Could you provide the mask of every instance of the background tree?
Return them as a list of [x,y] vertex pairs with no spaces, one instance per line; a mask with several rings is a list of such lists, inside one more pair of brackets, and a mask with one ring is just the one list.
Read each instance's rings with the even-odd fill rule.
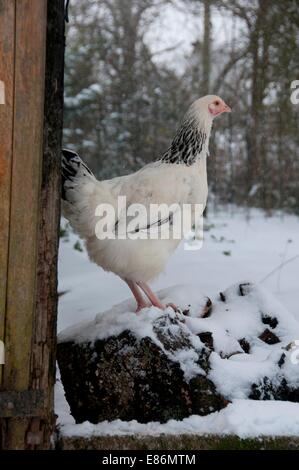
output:
[[[290,83],[298,78],[299,62],[299,10],[297,1],[242,0],[125,0],[73,0],[71,4],[66,61],[66,89],[65,144],[74,147],[83,154],[91,168],[102,178],[129,172],[157,158],[167,147],[184,112],[192,100],[207,93],[218,93],[234,108],[232,114],[217,122],[211,144],[211,156],[208,161],[210,188],[215,201],[262,207],[269,211],[278,207],[299,212],[298,108],[290,102]],[[192,51],[185,59],[183,69],[157,59],[147,38],[147,33],[157,19],[165,14],[165,6],[171,5],[178,16],[188,10],[198,28]],[[221,40],[214,35],[223,17],[228,34],[221,34]],[[172,52],[174,62],[177,56]]]

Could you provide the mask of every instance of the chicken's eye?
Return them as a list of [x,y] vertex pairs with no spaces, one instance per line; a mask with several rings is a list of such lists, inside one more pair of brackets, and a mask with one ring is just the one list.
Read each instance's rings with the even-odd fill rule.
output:
[[216,102],[215,100],[215,105],[218,106],[220,104],[218,100]]

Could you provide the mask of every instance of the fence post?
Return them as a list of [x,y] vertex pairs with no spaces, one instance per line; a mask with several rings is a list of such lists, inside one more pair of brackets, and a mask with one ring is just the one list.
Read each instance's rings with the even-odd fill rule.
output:
[[6,105],[0,105],[0,133],[3,125],[8,131],[4,144],[0,144],[0,175],[4,183],[1,189],[1,209],[5,217],[4,223],[1,212],[1,238],[4,242],[0,249],[1,312],[0,327],[0,339],[5,339],[5,365],[3,366],[0,396],[0,449],[46,449],[51,447],[54,419],[53,398],[55,374],[57,292],[57,262],[60,188],[60,157],[62,126],[64,36],[64,0],[0,0],[0,45],[4,36],[6,42],[1,53],[7,54],[6,66],[0,60],[0,79],[4,82],[6,94]]

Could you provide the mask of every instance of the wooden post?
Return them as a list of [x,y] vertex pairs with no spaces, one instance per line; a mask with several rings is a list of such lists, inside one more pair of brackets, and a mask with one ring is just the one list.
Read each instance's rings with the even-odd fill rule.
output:
[[[10,192],[11,180],[12,144],[13,110],[14,70],[14,61],[15,39],[14,35],[15,17],[15,7],[14,2],[2,1],[0,3],[0,79],[3,84],[5,104],[0,104],[0,134],[1,138],[0,153],[0,339],[4,341],[7,276],[8,251],[9,237]],[[0,385],[3,368],[0,364]]]
[[50,449],[54,422],[53,397],[55,374],[56,322],[57,298],[57,264],[60,185],[60,160],[62,125],[64,34],[64,0],[0,0],[0,80],[4,81],[6,97],[5,105],[0,105],[0,132],[5,138],[0,145],[0,224],[0,296],[0,339],[4,338],[6,358],[3,366],[0,399],[0,449]]

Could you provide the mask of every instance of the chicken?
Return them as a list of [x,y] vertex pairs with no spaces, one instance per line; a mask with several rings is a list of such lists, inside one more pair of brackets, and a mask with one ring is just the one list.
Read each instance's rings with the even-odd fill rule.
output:
[[[147,306],[144,294],[153,306],[162,309],[166,308],[147,284],[163,271],[169,257],[179,244],[184,235],[183,227],[179,236],[174,236],[175,220],[182,221],[176,216],[185,205],[191,206],[192,223],[196,223],[196,218],[201,215],[206,205],[208,191],[206,165],[210,135],[213,119],[226,111],[230,113],[230,109],[219,96],[209,95],[195,101],[188,110],[169,148],[159,160],[149,164],[132,174],[99,182],[75,152],[63,149],[62,166],[62,213],[69,221],[74,230],[85,240],[86,248],[90,259],[105,270],[116,274],[126,282],[135,297],[138,311]],[[170,209],[164,213],[150,210],[162,205]],[[136,208],[142,209],[136,219]],[[196,212],[195,206],[200,208],[200,213]]]

